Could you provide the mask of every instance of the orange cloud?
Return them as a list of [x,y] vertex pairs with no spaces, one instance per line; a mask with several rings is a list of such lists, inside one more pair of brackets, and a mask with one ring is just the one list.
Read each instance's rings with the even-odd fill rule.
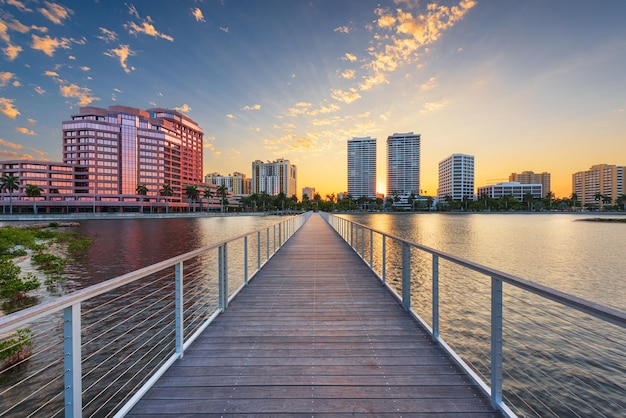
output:
[[259,110],[261,109],[261,105],[259,104],[255,104],[251,106],[249,105],[244,106],[241,110],[249,111],[254,110]]
[[22,145],[0,139],[0,145],[10,148],[18,150],[22,149],[23,147]]
[[60,92],[63,97],[70,98],[77,98],[80,100],[78,102],[79,106],[86,106],[94,101],[100,100],[100,98],[94,96],[89,88],[81,87],[74,84],[67,85],[63,85],[59,86]]
[[179,107],[175,107],[174,110],[176,110],[180,112],[186,113],[191,111],[191,107],[187,104],[183,104],[183,105]]
[[22,47],[15,45],[10,44],[6,47],[2,49],[8,61],[12,61],[16,59],[19,54],[22,50]]
[[47,55],[51,57],[53,56],[55,51],[59,48],[68,49],[70,48],[69,44],[70,40],[66,38],[52,38],[46,34],[46,37],[39,37],[38,35],[32,34],[32,40],[33,42],[31,46],[33,49],[42,51]]
[[20,154],[16,152],[4,150],[0,150],[0,155],[3,159],[12,160],[34,160],[33,156],[29,154]]
[[18,115],[22,114],[13,106],[13,99],[11,99],[0,97],[0,113],[2,113],[6,116],[12,119],[15,119]]
[[354,79],[356,75],[356,71],[354,70],[348,69],[350,70],[346,70],[341,73],[340,76],[345,79]]
[[0,87],[4,87],[8,85],[10,81],[10,80],[16,75],[10,72],[4,72],[0,71]]
[[34,136],[37,134],[35,132],[24,127],[16,127],[15,130],[25,135]]
[[97,38],[102,40],[106,42],[106,43],[111,42],[117,40],[117,33],[111,30],[102,27],[98,27],[101,33]]
[[68,18],[73,12],[69,9],[61,5],[52,2],[44,1],[46,7],[38,9],[41,14],[52,22],[56,24],[62,24],[64,20]]
[[155,26],[151,22],[149,16],[147,20],[138,25],[134,22],[130,22],[124,26],[130,34],[142,33],[147,35],[172,41],[175,40],[171,36],[163,34],[156,30]]
[[205,20],[202,11],[198,8],[194,8],[196,9],[192,9],[192,14],[196,20],[196,21],[201,22],[205,22]]
[[126,73],[130,73],[131,70],[134,70],[134,67],[128,67],[126,62],[129,56],[133,56],[136,54],[130,49],[129,45],[120,45],[119,48],[111,49],[103,54],[110,57],[117,57],[119,60],[122,67]]
[[353,88],[348,91],[346,91],[339,89],[331,89],[331,96],[333,99],[349,104],[362,97],[355,91],[357,90]]
[[22,12],[32,12],[32,9],[29,8],[24,5],[21,1],[17,0],[6,0],[6,3],[17,8]]

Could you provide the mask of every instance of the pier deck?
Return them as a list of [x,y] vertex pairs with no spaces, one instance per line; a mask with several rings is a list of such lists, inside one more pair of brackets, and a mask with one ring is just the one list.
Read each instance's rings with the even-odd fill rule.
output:
[[498,417],[503,416],[489,405],[489,400],[469,378],[410,316],[380,282],[353,250],[317,214],[312,216],[290,240],[261,270],[254,279],[234,300],[225,312],[217,318],[132,410],[127,417],[184,416],[269,416],[310,417],[381,416]]

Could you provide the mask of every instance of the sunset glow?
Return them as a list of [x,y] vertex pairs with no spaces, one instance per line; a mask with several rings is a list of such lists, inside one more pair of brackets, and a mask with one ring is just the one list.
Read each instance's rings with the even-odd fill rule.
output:
[[61,161],[61,123],[84,106],[106,107],[117,104],[139,108],[162,107],[184,112],[204,129],[204,173],[250,173],[252,161],[286,158],[298,167],[298,192],[308,185],[322,195],[347,191],[347,139],[368,136],[377,139],[377,191],[386,192],[386,138],[396,132],[421,133],[421,189],[433,196],[437,191],[437,163],[455,152],[474,155],[476,187],[508,179],[509,174],[526,170],[552,173],[552,189],[558,197],[571,195],[571,174],[601,163],[626,165],[626,2],[614,0],[597,3],[577,0],[504,2],[463,0],[424,1],[410,0],[286,0],[122,1],[104,0],[64,1],[0,0],[0,160],[23,158]]

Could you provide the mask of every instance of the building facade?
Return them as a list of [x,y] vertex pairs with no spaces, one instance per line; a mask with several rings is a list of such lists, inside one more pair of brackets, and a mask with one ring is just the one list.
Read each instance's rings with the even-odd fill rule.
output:
[[306,195],[307,196],[309,200],[313,200],[315,196],[316,191],[314,187],[304,187],[302,190],[302,200],[304,200],[304,196]]
[[122,106],[111,106],[106,109],[94,107],[82,107],[78,114],[72,115],[72,119],[62,123],[63,147],[63,162],[68,165],[86,167],[86,180],[76,184],[76,192],[97,196],[116,195],[136,195],[138,185],[146,185],[148,197],[157,197],[164,185],[169,185],[172,192],[170,202],[183,202],[186,185],[202,184],[203,138],[202,129],[191,119],[176,111],[158,108],[144,110]]
[[387,196],[394,194],[411,194],[418,195],[421,193],[420,186],[420,158],[421,134],[407,133],[395,133],[387,138]]
[[279,195],[282,191],[288,198],[296,194],[297,188],[297,168],[287,160],[283,159],[265,163],[259,160],[252,162],[252,193],[259,194],[264,192],[270,195]]
[[512,173],[509,177],[509,182],[518,182],[522,184],[541,184],[544,195],[544,198],[546,194],[551,192],[551,177],[550,173],[546,172],[540,173],[535,173],[532,171],[524,171],[521,173]]
[[205,183],[212,184],[219,186],[225,186],[231,193],[238,195],[247,195],[251,194],[251,179],[248,179],[244,173],[235,172],[226,176],[214,172],[206,175],[205,178]]
[[615,204],[617,199],[625,192],[624,187],[624,166],[620,166],[604,164],[599,164],[591,167],[589,170],[577,172],[572,175],[572,193],[577,195],[577,199],[581,202],[582,207],[592,205],[602,207],[605,205],[603,197],[610,198],[611,204]]
[[376,199],[376,139],[370,137],[356,138],[347,141],[347,175],[348,193],[356,199],[363,196],[373,199]]
[[505,183],[500,183],[492,185],[482,186],[477,189],[477,194],[479,198],[485,196],[496,199],[498,199],[506,195],[510,195],[519,200],[523,201],[526,195],[529,194],[535,199],[540,199],[544,197],[543,189],[543,185],[539,183],[531,184],[525,184],[518,182],[507,182]]
[[439,200],[445,200],[445,196],[449,196],[455,201],[462,201],[466,196],[474,200],[474,156],[463,154],[454,154],[439,162],[438,177],[438,188],[437,195]]

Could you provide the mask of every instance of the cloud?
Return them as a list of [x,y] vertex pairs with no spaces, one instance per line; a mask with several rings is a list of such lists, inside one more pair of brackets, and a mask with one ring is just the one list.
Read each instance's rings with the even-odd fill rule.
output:
[[36,125],[36,120],[32,118],[28,118],[27,120],[29,125],[33,126]]
[[6,48],[3,48],[3,51],[8,61],[12,61],[16,59],[19,54],[22,50],[21,46],[9,44]]
[[345,91],[340,89],[331,89],[331,97],[336,100],[349,104],[356,100],[357,100],[361,97],[353,87],[349,91]]
[[194,8],[196,9],[191,9],[192,14],[198,23],[199,22],[205,22],[205,19],[202,12],[200,8]]
[[86,72],[90,71],[91,68],[87,66],[81,66],[80,68],[81,70]]
[[17,8],[22,12],[32,12],[33,10],[25,6],[21,1],[17,0],[6,0],[7,5],[11,5]]
[[59,89],[62,96],[68,98],[77,98],[79,106],[86,106],[95,101],[100,100],[100,98],[94,96],[89,88],[84,87],[80,87],[74,84],[60,85]]
[[130,4],[132,5],[127,5],[129,14],[136,17],[136,18],[140,19],[139,13],[138,12],[134,5]]
[[421,85],[420,86],[420,91],[427,91],[432,89],[436,87],[437,86],[436,77],[431,77],[427,82]]
[[2,157],[2,159],[9,160],[34,160],[33,156],[29,154],[21,154],[16,152],[4,150],[0,150],[0,157]]
[[22,134],[31,136],[35,136],[36,134],[35,132],[24,127],[17,127],[16,126],[15,131],[22,133]]
[[236,119],[234,115],[232,114],[226,114],[226,117],[230,119]]
[[107,29],[103,27],[99,27],[100,32],[100,36],[96,36],[96,38],[100,39],[107,43],[116,41],[118,36],[117,33],[111,30]]
[[38,155],[39,159],[41,160],[46,159],[45,157],[48,153],[45,151],[38,150],[34,148],[29,148],[29,151],[33,152]]
[[219,29],[224,32],[227,33],[229,33],[229,29],[228,27],[224,27],[220,26]]
[[126,73],[130,73],[135,67],[128,67],[126,62],[129,56],[133,56],[136,54],[130,49],[129,45],[120,45],[119,48],[112,49],[104,53],[104,55],[115,58],[116,57],[119,59],[121,67],[123,68]]
[[319,114],[324,114],[333,113],[337,111],[341,110],[341,107],[335,103],[331,103],[333,104],[325,105],[321,104],[319,108],[308,112],[307,114],[311,116],[316,116]]
[[39,37],[38,35],[32,34],[32,40],[33,42],[31,46],[33,49],[42,51],[47,55],[51,57],[53,56],[55,51],[59,48],[67,49],[71,48],[69,47],[70,40],[66,38],[52,38],[47,35],[44,37]]
[[442,101],[435,102],[431,102],[425,103],[423,109],[421,109],[419,113],[423,115],[429,113],[437,111],[441,109],[447,105],[448,101],[444,100],[440,100]]
[[354,79],[356,75],[356,71],[354,70],[348,69],[350,70],[346,70],[341,73],[340,76],[345,79]]
[[53,77],[54,78],[58,78],[58,73],[54,72],[56,71],[46,70],[44,73],[45,76]]
[[0,113],[1,113],[8,117],[12,119],[14,119],[19,115],[21,114],[13,105],[14,100],[12,99],[0,97]]
[[297,102],[294,107],[288,109],[288,113],[292,116],[298,116],[298,115],[306,113],[308,110],[312,105],[311,103],[305,102]]
[[175,107],[174,110],[176,110],[180,112],[186,113],[191,111],[191,107],[187,104],[186,103],[179,107]]
[[130,22],[124,26],[130,34],[136,35],[138,33],[142,33],[146,35],[164,39],[173,42],[174,38],[171,36],[162,33],[156,30],[155,26],[149,21],[145,21],[138,25],[134,22]]
[[308,151],[320,149],[320,147],[314,139],[308,136],[298,136],[294,134],[290,134],[279,138],[268,138],[263,140],[264,147],[269,150],[281,150],[285,149],[289,151]]
[[19,144],[3,140],[4,139],[0,139],[0,145],[10,148],[14,149],[19,150],[23,148],[23,146]]
[[38,9],[42,15],[51,21],[56,24],[62,24],[64,20],[68,18],[73,12],[69,9],[65,7],[55,3],[44,1],[45,7]]
[[123,92],[122,90],[118,88],[114,88],[113,91],[117,93],[121,93]]
[[259,110],[261,109],[261,105],[259,104],[255,104],[251,106],[247,105],[245,106],[240,110],[249,111],[255,110]]
[[358,58],[354,55],[349,53],[345,53],[343,58],[341,59],[351,62],[355,62],[357,59]]
[[15,75],[14,73],[8,72],[4,72],[0,71],[0,87],[4,87],[8,85],[11,80]]
[[333,30],[334,32],[338,32],[348,34],[350,30],[349,29],[347,26],[341,26],[339,27],[338,27]]
[[216,150],[213,143],[209,141],[213,141],[216,139],[215,136],[205,136],[203,140],[203,148],[204,148],[210,151],[213,155],[218,157],[221,156],[221,152]]

